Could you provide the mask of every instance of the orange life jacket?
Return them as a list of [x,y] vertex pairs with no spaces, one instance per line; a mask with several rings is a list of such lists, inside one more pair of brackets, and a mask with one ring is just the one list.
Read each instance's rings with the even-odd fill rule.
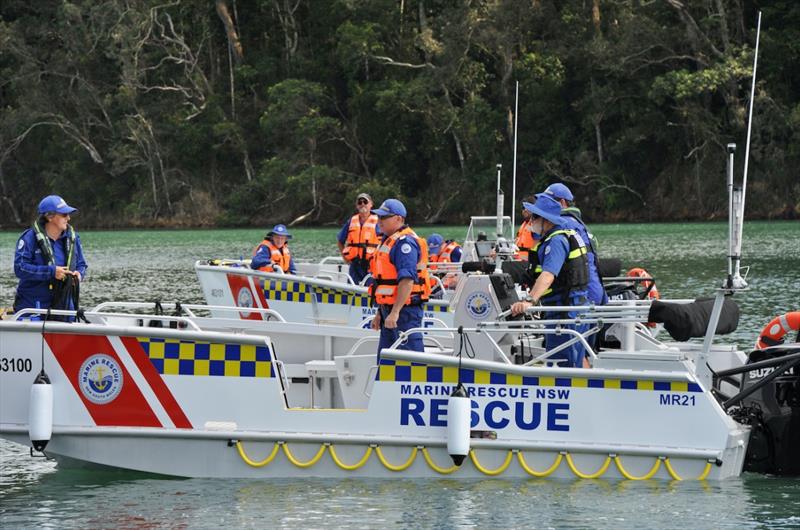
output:
[[[269,250],[272,263],[279,266],[284,273],[289,273],[291,259],[291,255],[287,244],[284,244],[283,247],[279,248],[272,243],[272,241],[268,239],[264,239],[260,244],[256,246],[253,252],[254,257],[258,251],[262,246],[266,246]],[[273,265],[267,265],[259,268],[258,270],[266,272],[275,272]]]
[[371,288],[376,302],[382,305],[393,305],[397,299],[398,281],[398,275],[397,270],[390,259],[390,252],[393,247],[402,236],[414,237],[420,249],[420,254],[417,265],[417,272],[418,280],[413,285],[410,295],[405,301],[405,305],[410,305],[411,303],[424,302],[429,299],[431,290],[431,281],[427,267],[428,257],[428,248],[426,240],[417,236],[412,229],[407,226],[384,238],[383,243],[377,247],[373,263],[373,275],[376,279]]
[[519,250],[515,254],[515,258],[522,261],[527,261],[529,256],[529,252],[534,248],[534,240],[531,232],[529,229],[531,223],[529,219],[522,222],[516,237],[515,244]]
[[454,241],[450,241],[443,247],[439,254],[430,256],[430,261],[433,262],[448,263],[452,262],[451,255],[454,250],[461,247],[458,243]]
[[351,261],[355,259],[370,260],[372,259],[380,241],[377,234],[377,227],[378,217],[374,214],[370,215],[362,225],[358,214],[354,214],[351,218],[346,241],[343,250],[343,255],[346,259]]

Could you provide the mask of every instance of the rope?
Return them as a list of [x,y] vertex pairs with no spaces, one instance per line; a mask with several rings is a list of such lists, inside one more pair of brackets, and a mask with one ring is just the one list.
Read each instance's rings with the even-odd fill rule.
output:
[[527,465],[523,455],[522,451],[517,452],[517,453],[518,460],[522,469],[526,471],[529,474],[536,477],[546,477],[552,474],[560,465],[563,459],[563,456],[560,452],[557,456],[553,464],[547,470],[540,472],[536,471]]
[[[677,474],[672,466],[670,461],[668,457],[664,459],[664,464],[671,477],[675,480],[680,481],[684,480],[681,476]],[[704,469],[701,473],[696,479],[702,481],[706,479],[712,468],[712,465],[710,461],[707,461]]]
[[395,466],[389,463],[385,458],[381,450],[381,446],[376,446],[375,451],[379,460],[388,470],[396,472],[402,471],[406,469],[411,466],[415,459],[418,453],[418,448],[414,446],[407,461],[403,464]]
[[611,458],[612,457],[608,456],[598,471],[592,474],[585,474],[579,471],[574,464],[572,457],[569,452],[565,454],[568,465],[574,474],[580,478],[585,479],[593,479],[597,478],[601,476],[605,473],[609,466],[611,462]]
[[614,461],[619,471],[625,479],[637,481],[638,480],[647,480],[651,478],[656,474],[660,467],[661,463],[661,459],[657,458],[655,463],[648,473],[642,476],[634,476],[627,472],[624,468],[621,460],[619,456],[615,455],[614,457]]
[[328,446],[327,444],[322,444],[316,455],[309,460],[305,462],[301,462],[294,457],[286,443],[281,443],[284,452],[288,460],[297,467],[306,468],[310,467],[317,463],[320,460]]
[[449,468],[444,468],[437,466],[430,456],[428,451],[426,447],[422,447],[422,452],[424,457],[430,468],[438,473],[443,474],[448,474],[452,473],[460,467],[455,465]]
[[351,465],[345,464],[339,459],[335,451],[333,444],[329,444],[329,451],[332,458],[336,465],[345,470],[350,471],[356,470],[363,466],[368,460],[373,451],[373,447],[369,446],[360,460],[354,464]]
[[237,441],[235,445],[240,456],[247,464],[253,467],[262,467],[268,465],[274,459],[278,452],[279,448],[279,444],[275,443],[273,448],[271,452],[263,461],[257,462],[251,460],[245,452],[243,445],[240,441]]
[[512,460],[513,453],[510,449],[508,452],[504,462],[497,468],[493,470],[486,469],[479,463],[478,459],[474,450],[470,450],[469,456],[476,468],[480,471],[486,475],[491,476],[495,476],[500,474],[506,470],[509,466]]

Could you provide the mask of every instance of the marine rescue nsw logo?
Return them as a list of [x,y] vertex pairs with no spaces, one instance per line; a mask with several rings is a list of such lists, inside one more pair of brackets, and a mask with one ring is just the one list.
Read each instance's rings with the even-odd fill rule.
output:
[[478,291],[471,294],[467,297],[465,305],[468,313],[477,320],[482,320],[488,316],[491,306],[491,299],[486,293]]
[[85,360],[80,369],[78,377],[79,386],[83,394],[90,402],[101,405],[109,403],[115,399],[121,391],[123,384],[123,375],[121,367],[112,357],[104,354],[94,354]]

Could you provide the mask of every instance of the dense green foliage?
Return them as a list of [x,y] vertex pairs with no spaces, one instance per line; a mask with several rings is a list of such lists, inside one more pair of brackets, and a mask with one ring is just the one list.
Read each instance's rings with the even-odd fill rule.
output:
[[570,184],[589,220],[711,218],[725,213],[725,144],[738,142],[738,173],[743,160],[757,9],[764,11],[748,189],[748,215],[773,216],[796,212],[800,195],[800,2],[785,0],[222,0],[211,1],[93,0],[53,1],[3,0],[0,15],[0,226],[27,224],[43,193],[58,193],[82,209],[81,226],[257,224],[293,221],[316,224],[344,220],[358,191],[370,191],[377,200],[396,195],[409,203],[412,222],[464,222],[469,214],[493,212],[496,163],[503,163],[503,185],[510,203],[515,81],[520,83],[517,198],[561,179]]

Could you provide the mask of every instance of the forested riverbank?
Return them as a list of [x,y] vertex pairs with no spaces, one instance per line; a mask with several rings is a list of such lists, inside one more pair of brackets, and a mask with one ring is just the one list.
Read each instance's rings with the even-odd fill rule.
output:
[[56,192],[81,209],[80,227],[165,226],[262,226],[276,221],[319,226],[344,220],[358,191],[369,191],[377,201],[397,195],[407,202],[413,223],[464,223],[470,214],[494,213],[495,164],[503,163],[503,185],[510,203],[515,81],[520,83],[517,184],[518,199],[555,181],[568,182],[587,217],[593,221],[715,219],[726,217],[725,144],[737,142],[737,172],[741,174],[758,9],[763,15],[747,202],[749,218],[796,218],[800,205],[800,5],[794,1],[704,0],[607,1],[599,0],[219,0],[213,2],[101,0],[44,1],[4,0],[0,16],[0,229],[27,225],[41,196]]

